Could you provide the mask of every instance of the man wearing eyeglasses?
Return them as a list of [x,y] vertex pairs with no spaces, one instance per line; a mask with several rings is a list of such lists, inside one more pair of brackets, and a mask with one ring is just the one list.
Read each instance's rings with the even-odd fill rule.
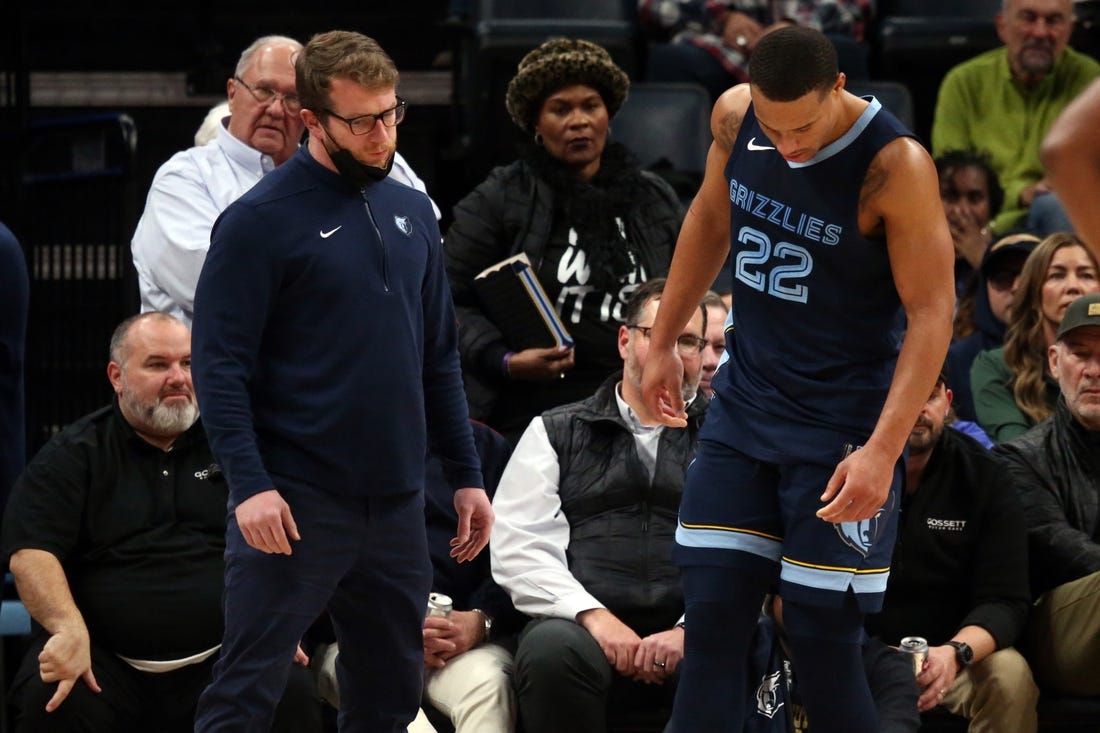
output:
[[[302,45],[291,37],[267,36],[258,39],[243,51],[233,75],[226,83],[230,115],[218,124],[213,142],[178,152],[157,171],[147,197],[146,206],[132,240],[132,251],[138,278],[142,310],[168,312],[190,325],[193,318],[195,286],[209,247],[211,229],[219,213],[262,178],[291,157],[298,149],[304,129],[294,75],[294,60]],[[391,174],[394,179],[426,193],[424,183],[401,156],[396,153]]]
[[427,196],[388,178],[404,108],[396,93],[398,69],[376,42],[358,33],[335,31],[315,35],[296,58],[296,84],[309,137],[305,146],[226,209],[213,227],[210,249],[196,288],[193,346],[193,375],[210,441],[229,485],[225,598],[225,637],[212,682],[199,701],[195,731],[237,733],[266,732],[297,641],[320,612],[328,610],[341,650],[336,666],[341,702],[340,731],[404,732],[420,708],[423,656],[422,629],[432,578],[424,518],[424,467],[429,441],[443,460],[459,523],[450,553],[459,563],[473,559],[487,544],[493,520],[469,423],[457,350],[457,326],[443,264],[438,224]]
[[674,674],[683,652],[683,601],[678,571],[670,558],[685,470],[691,461],[708,400],[697,396],[703,357],[706,310],[700,306],[676,341],[684,367],[682,394],[687,403],[687,428],[645,427],[639,419],[642,373],[665,280],[659,277],[642,283],[627,302],[618,341],[624,371],[611,376],[591,398],[547,411],[533,420],[520,440],[500,480],[493,504],[497,517],[490,548],[494,579],[510,594],[517,609],[536,619],[521,633],[514,669],[520,716],[527,733],[605,731],[610,699],[615,701],[611,717],[625,709],[671,710]]

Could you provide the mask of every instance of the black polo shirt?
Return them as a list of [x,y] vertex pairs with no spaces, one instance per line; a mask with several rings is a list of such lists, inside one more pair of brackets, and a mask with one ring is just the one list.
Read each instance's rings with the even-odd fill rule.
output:
[[122,655],[142,659],[178,659],[220,644],[222,629],[221,599],[223,586],[227,488],[219,474],[210,479],[211,453],[200,422],[178,437],[170,451],[163,451],[139,437],[121,414],[116,400],[113,406],[103,408],[66,427],[37,454],[16,483],[4,516],[0,544],[5,557],[23,548],[52,552],[62,562],[76,605],[83,614],[93,642]]

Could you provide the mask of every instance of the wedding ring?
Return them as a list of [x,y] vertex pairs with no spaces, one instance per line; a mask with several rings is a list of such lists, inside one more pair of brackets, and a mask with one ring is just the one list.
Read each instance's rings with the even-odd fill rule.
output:
[[666,663],[662,661],[654,661],[654,666],[662,669],[666,667]]
[[946,690],[942,690],[942,688],[939,692],[939,697],[941,697],[941,698],[945,696]]
[[746,46],[747,42],[747,38],[743,35],[738,35],[735,40],[737,45],[740,47]]

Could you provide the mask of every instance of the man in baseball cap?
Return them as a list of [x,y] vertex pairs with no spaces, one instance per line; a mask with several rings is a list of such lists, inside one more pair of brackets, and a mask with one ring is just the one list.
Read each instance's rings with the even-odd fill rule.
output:
[[1048,352],[1050,369],[1062,392],[1054,415],[1015,440],[998,446],[997,451],[1003,453],[1022,501],[1029,538],[1032,592],[1035,602],[1023,647],[1040,687],[1064,694],[1087,696],[1100,694],[1100,679],[1094,671],[1100,666],[1100,527],[1096,510],[1100,497],[1100,293],[1082,296],[1069,305],[1059,329],[1057,339]]

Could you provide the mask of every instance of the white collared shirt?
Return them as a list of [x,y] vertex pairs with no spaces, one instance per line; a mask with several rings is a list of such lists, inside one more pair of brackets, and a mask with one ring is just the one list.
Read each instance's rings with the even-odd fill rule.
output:
[[[132,254],[138,277],[142,312],[160,311],[172,314],[191,326],[195,288],[209,245],[213,224],[222,211],[276,167],[272,158],[251,147],[228,132],[224,118],[212,142],[177,153],[158,169],[148,194],[145,209],[137,225],[132,241]],[[392,179],[426,193],[424,184],[398,152],[390,175]],[[441,212],[432,202],[438,220]]]
[[[560,469],[558,456],[550,443],[542,417],[535,417],[521,437],[500,479],[493,501],[495,519],[491,534],[490,548],[492,573],[496,582],[509,593],[517,610],[536,618],[561,618],[574,621],[581,611],[606,607],[585,589],[570,572],[566,555],[570,540],[570,527],[561,507],[559,492]],[[639,455],[648,470],[651,482],[654,475],[659,438],[664,428],[643,426],[627,403],[622,398],[617,385],[616,397],[620,414],[632,430]]]

